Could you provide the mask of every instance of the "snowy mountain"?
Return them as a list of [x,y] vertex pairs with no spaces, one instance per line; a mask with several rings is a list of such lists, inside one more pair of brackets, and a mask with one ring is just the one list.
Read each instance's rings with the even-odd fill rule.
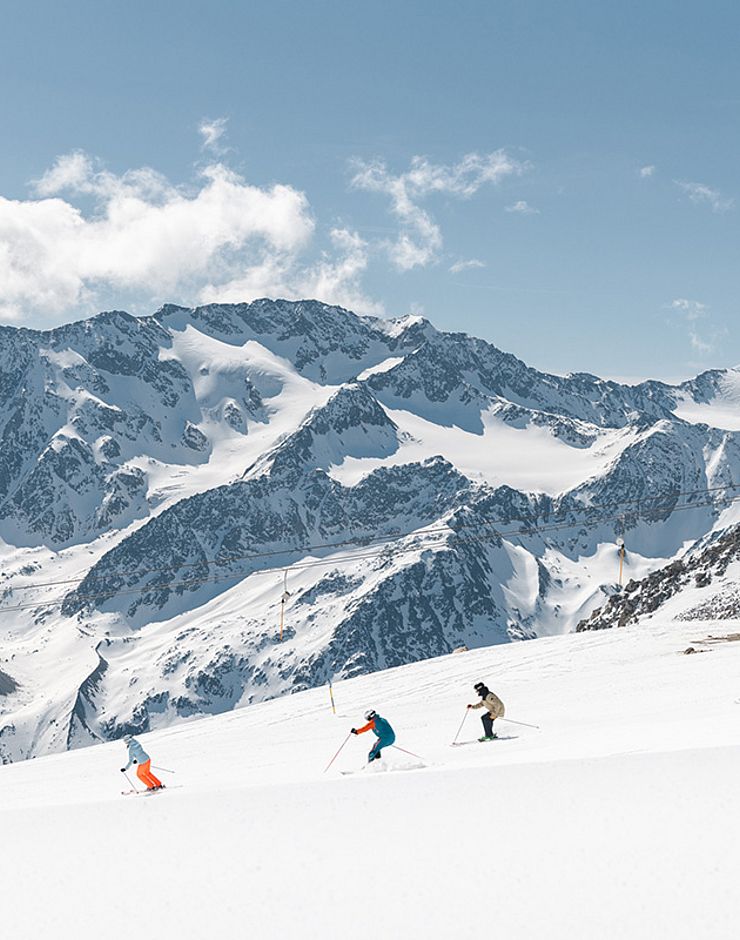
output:
[[569,632],[618,591],[618,537],[627,542],[626,576],[638,581],[739,520],[732,502],[740,468],[740,372],[710,372],[677,387],[653,381],[630,387],[585,374],[562,377],[542,373],[480,339],[439,331],[421,317],[378,320],[319,303],[265,301],[187,309],[170,305],[143,319],[115,311],[44,333],[7,327],[0,329],[0,473],[3,641],[0,659],[0,759],[7,761],[155,728],[347,677],[470,647]]

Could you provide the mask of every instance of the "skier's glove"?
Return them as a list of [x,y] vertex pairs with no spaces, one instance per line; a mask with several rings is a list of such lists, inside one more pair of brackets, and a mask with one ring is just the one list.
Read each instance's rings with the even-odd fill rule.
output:
[[135,766],[138,762],[136,760],[133,760],[132,762]]
[[126,768],[120,768],[121,772],[125,773]]
[[352,727],[351,732],[352,734],[357,735],[358,733],[357,729],[353,728]]

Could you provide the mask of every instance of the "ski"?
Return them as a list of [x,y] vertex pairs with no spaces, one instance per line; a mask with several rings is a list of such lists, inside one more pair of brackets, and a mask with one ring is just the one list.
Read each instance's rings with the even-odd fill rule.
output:
[[125,791],[121,791],[121,795],[135,795],[148,796],[156,794],[168,789],[173,789],[182,788],[179,786],[175,786],[173,787],[165,787],[152,790],[146,789],[141,790],[137,789],[132,789]]
[[454,747],[466,746],[478,743],[489,743],[489,741],[499,741],[512,740],[516,738],[516,735],[498,735],[488,740],[482,740],[478,739],[458,742],[454,742],[449,746]]

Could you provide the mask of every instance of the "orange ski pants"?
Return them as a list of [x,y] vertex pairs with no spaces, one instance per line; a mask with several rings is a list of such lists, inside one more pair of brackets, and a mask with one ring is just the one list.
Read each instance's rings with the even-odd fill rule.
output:
[[151,772],[150,767],[151,761],[147,760],[146,762],[137,766],[137,776],[142,783],[149,789],[162,786],[161,781]]

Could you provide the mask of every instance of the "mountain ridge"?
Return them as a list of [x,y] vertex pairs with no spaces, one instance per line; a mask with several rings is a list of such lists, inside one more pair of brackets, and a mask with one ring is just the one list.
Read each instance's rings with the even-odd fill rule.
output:
[[[740,474],[740,434],[730,426],[737,376],[733,370],[712,370],[678,386],[650,381],[629,387],[584,373],[563,377],[540,372],[482,339],[441,331],[419,316],[382,320],[319,303],[260,300],[251,304],[167,305],[144,319],[115,310],[48,331],[0,328],[0,548],[4,561],[0,611],[8,628],[0,662],[16,684],[0,701],[0,759],[13,760],[163,726],[194,714],[215,713],[327,681],[438,655],[460,645],[480,646],[573,630],[617,590],[618,538],[629,544],[628,576],[639,579],[680,557],[690,546],[733,524],[733,505],[723,502]],[[281,602],[286,569],[290,594]]]

